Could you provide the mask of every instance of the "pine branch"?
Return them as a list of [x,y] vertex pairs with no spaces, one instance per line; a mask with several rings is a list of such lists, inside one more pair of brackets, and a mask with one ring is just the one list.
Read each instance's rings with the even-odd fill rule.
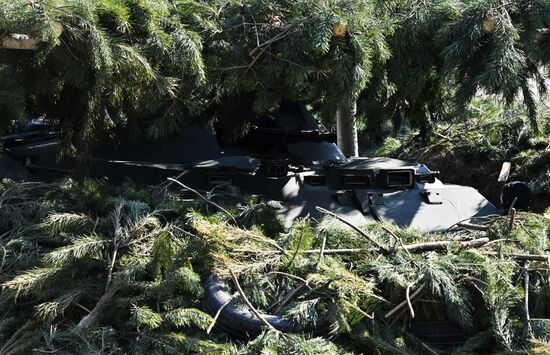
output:
[[[281,311],[284,306],[298,294],[306,288],[310,288],[308,284],[307,280],[304,280],[302,284],[297,287],[289,292],[285,298],[281,300],[278,306],[273,313],[277,314]],[[321,264],[324,254],[327,238],[327,233],[322,233],[322,239],[321,248],[319,251],[319,256],[312,273],[317,273]]]
[[201,329],[206,330],[208,329],[213,320],[211,316],[195,308],[179,308],[166,313],[166,320],[172,324],[177,327],[185,327],[191,325],[193,325]]
[[108,288],[96,304],[89,314],[85,316],[81,319],[77,325],[78,329],[85,329],[95,325],[99,317],[104,313],[105,309],[121,286],[118,282],[115,282],[110,284]]
[[140,306],[132,305],[132,313],[135,320],[138,325],[142,325],[150,329],[156,329],[160,327],[163,322],[163,317],[146,306]]
[[389,250],[388,250],[380,244],[367,234],[361,230],[356,226],[350,222],[334,213],[327,210],[321,207],[317,206],[316,205],[316,209],[320,212],[331,216],[337,219],[350,227],[364,237],[370,242],[377,247],[377,249],[383,252],[384,253],[389,253]]
[[99,238],[97,235],[89,235],[91,236],[86,236],[75,239],[72,244],[57,249],[45,255],[44,260],[57,265],[61,265],[73,260],[77,260],[89,255],[97,253],[103,249],[107,241]]
[[[5,289],[12,290],[14,293],[14,297],[25,296],[35,293],[39,293],[42,289],[44,287],[53,283],[56,277],[62,269],[59,267],[50,267],[48,268],[38,268],[21,273],[14,278],[3,283],[2,286]],[[5,296],[3,292],[1,296]]]
[[214,202],[208,199],[201,194],[197,191],[185,185],[179,181],[170,177],[167,179],[179,185],[185,189],[190,191],[207,203],[212,205],[217,208],[223,212],[233,221],[236,226],[238,226],[238,224],[232,214],[222,207]]

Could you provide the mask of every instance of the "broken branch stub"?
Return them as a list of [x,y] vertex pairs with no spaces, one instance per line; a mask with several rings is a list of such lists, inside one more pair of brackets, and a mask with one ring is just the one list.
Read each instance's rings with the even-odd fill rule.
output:
[[[19,50],[36,50],[40,44],[40,40],[26,34],[20,34],[10,33],[3,35],[0,39],[0,49]],[[58,22],[53,24],[52,29],[56,37],[62,36],[63,29],[63,25]]]
[[21,34],[9,34],[3,36],[0,40],[0,49],[26,50],[34,50],[38,48],[39,41],[27,35]]

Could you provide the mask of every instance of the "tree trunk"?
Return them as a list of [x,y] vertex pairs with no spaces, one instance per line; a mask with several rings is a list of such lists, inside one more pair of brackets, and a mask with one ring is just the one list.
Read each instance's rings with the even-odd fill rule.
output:
[[353,104],[343,106],[337,110],[337,140],[338,146],[343,153],[348,156],[358,156],[358,142],[356,122],[356,115],[357,109],[356,102],[351,103]]

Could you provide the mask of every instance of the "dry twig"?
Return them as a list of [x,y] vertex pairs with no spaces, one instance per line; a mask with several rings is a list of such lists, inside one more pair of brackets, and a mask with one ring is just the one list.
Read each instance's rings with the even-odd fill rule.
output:
[[226,306],[229,305],[233,298],[233,296],[231,296],[229,300],[228,300],[223,304],[220,307],[216,313],[211,323],[206,332],[206,334],[210,334],[210,333],[214,327],[221,313]]
[[375,245],[378,249],[385,253],[389,253],[389,252],[385,247],[381,245],[366,233],[360,229],[352,223],[345,219],[332,212],[329,211],[319,206],[316,206],[317,211],[321,212],[321,213],[329,215],[337,219],[350,227],[361,235],[365,237],[368,241]]
[[409,310],[411,314],[411,318],[415,318],[415,313],[411,302],[410,295],[410,289],[412,285],[413,284],[409,284],[406,289],[406,298],[407,304],[409,308]]
[[229,272],[232,279],[239,293],[247,305],[250,311],[261,321],[269,328],[277,332],[280,332],[275,327],[268,322],[252,304],[246,296],[239,283],[237,278],[234,273],[230,268]]
[[238,224],[233,215],[230,213],[225,209],[219,205],[214,202],[209,200],[196,190],[193,189],[182,183],[174,178],[168,177],[168,181],[169,180],[192,192],[207,203],[210,204],[219,209],[232,219],[234,223],[238,226]]
[[388,312],[386,314],[383,318],[388,318],[394,314],[402,308],[408,304],[410,304],[411,300],[419,294],[423,289],[425,285],[423,284],[409,297],[400,303],[398,305]]

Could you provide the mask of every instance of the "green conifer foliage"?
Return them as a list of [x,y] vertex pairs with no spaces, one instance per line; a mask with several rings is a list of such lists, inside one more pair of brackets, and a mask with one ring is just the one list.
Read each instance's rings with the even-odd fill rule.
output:
[[[305,219],[289,232],[267,236],[257,227],[239,228],[227,213],[205,209],[203,205],[177,189],[88,181],[79,184],[69,180],[53,184],[14,184],[3,180],[0,186],[0,349],[4,353],[27,353],[32,350],[73,353],[150,353],[156,351],[164,353],[215,352],[225,354],[287,352],[302,354],[383,352],[404,354],[425,351],[425,345],[410,332],[409,324],[421,320],[453,321],[469,337],[460,350],[480,352],[516,351],[545,346],[550,338],[547,261],[530,261],[528,265],[529,310],[531,330],[525,326],[525,264],[512,257],[513,253],[549,255],[548,237],[550,222],[547,216],[517,213],[511,231],[509,218],[496,218],[487,232],[460,230],[442,234],[428,234],[377,224],[362,225],[362,230],[388,250],[384,255],[368,246],[364,237],[330,219],[323,220],[316,228]],[[213,272],[226,281],[236,304],[246,307],[243,295],[260,311],[285,317],[295,324],[297,335],[267,330],[255,339],[237,342],[214,329],[208,333],[214,319],[200,308],[205,295],[204,282]],[[455,241],[485,237],[492,241],[481,249],[461,249],[457,241],[438,251],[407,252],[400,246],[433,241]],[[323,321],[333,333],[320,338],[298,333]],[[231,272],[235,274],[244,292],[238,293],[230,277]],[[361,248],[357,253],[334,253],[334,249]],[[258,203],[251,201],[247,208],[257,210]],[[406,304],[408,293],[414,315]],[[236,214],[237,210],[228,206],[229,213]]]
[[0,79],[0,111],[4,127],[12,119],[46,115],[60,121],[67,153],[84,155],[118,123],[125,121],[138,133],[138,120],[156,119],[150,134],[161,137],[181,128],[184,119],[194,116],[202,120],[214,120],[231,138],[246,131],[248,117],[255,112],[264,113],[275,109],[282,100],[300,100],[308,103],[331,125],[337,109],[348,108],[358,99],[359,118],[366,122],[371,139],[379,139],[381,122],[391,118],[400,121],[401,113],[421,129],[421,135],[428,136],[435,121],[452,106],[460,107],[481,91],[501,97],[509,103],[521,97],[533,119],[536,113],[536,94],[546,89],[550,19],[549,1],[486,1],[474,0],[450,1],[304,0],[300,1],[150,0],[43,0],[31,2],[1,0],[0,34],[23,33],[40,41],[37,51],[0,49]]
[[[220,31],[210,40],[205,48],[205,58],[209,72],[209,80],[215,87],[216,100],[221,100],[220,109],[221,125],[231,127],[247,118],[246,113],[272,111],[284,100],[300,100],[312,103],[327,117],[333,118],[336,108],[353,103],[372,75],[371,68],[375,62],[381,61],[390,55],[384,38],[389,26],[380,19],[377,3],[372,1],[327,0],[317,1],[258,1],[220,2]],[[237,129],[247,128],[240,125]]]
[[385,64],[375,69],[376,73],[359,100],[360,116],[366,117],[367,131],[371,140],[379,142],[381,136],[380,125],[385,120],[393,119],[398,130],[403,115],[419,128],[423,137],[429,136],[435,122],[447,113],[459,112],[473,97],[481,92],[494,95],[509,104],[520,99],[529,110],[532,125],[536,128],[536,97],[545,92],[548,76],[544,69],[548,63],[548,34],[550,4],[546,1],[467,1],[400,1],[392,9],[396,29],[388,38],[391,57]]
[[[188,113],[194,106],[187,104],[192,96],[189,91],[204,83],[205,71],[202,55],[202,44],[199,32],[208,31],[206,23],[201,23],[201,16],[212,9],[192,2],[143,1],[139,0],[65,1],[44,0],[35,2],[3,0],[0,4],[0,33],[23,33],[41,41],[36,51],[1,50],[0,71],[3,84],[0,96],[0,113],[4,127],[13,119],[46,114],[48,118],[59,122],[65,143],[66,153],[82,155],[90,152],[115,124],[127,120],[130,127],[136,127],[136,121],[158,116],[158,111],[162,112],[164,121],[178,121],[183,112]],[[60,23],[63,32],[55,34],[55,29]]]

